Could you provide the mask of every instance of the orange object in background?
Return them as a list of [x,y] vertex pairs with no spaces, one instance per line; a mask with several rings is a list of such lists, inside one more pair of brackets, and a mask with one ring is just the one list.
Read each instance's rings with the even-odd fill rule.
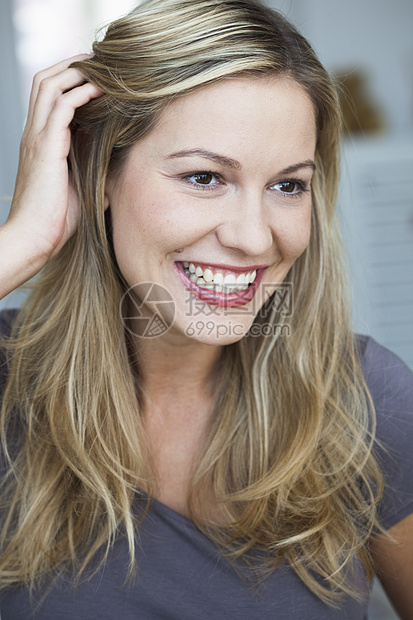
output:
[[379,105],[375,101],[368,87],[368,79],[365,73],[359,69],[350,69],[336,74],[336,80],[339,88],[340,100],[342,108],[344,120],[344,125],[343,129],[345,134],[367,134],[383,132],[386,128],[386,123],[382,112]]

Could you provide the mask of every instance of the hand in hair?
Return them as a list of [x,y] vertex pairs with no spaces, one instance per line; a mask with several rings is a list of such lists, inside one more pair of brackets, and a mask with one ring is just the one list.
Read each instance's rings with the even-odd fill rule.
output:
[[78,199],[69,175],[67,161],[70,145],[70,125],[76,109],[102,94],[100,89],[85,80],[78,70],[69,67],[70,63],[89,57],[83,54],[63,61],[35,75],[30,98],[28,116],[21,142],[18,173],[10,213],[6,222],[0,229],[0,299],[32,277],[59,251],[74,232],[78,221]]

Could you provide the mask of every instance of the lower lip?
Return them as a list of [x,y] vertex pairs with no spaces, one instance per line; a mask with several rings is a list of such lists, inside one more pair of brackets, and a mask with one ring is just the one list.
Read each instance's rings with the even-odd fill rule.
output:
[[226,294],[227,293],[220,293],[200,287],[189,279],[185,273],[181,263],[175,263],[179,276],[187,288],[190,289],[193,294],[201,300],[211,305],[215,305],[221,307],[235,307],[244,305],[251,301],[254,296],[265,271],[265,268],[257,270],[256,277],[253,283],[244,291]]

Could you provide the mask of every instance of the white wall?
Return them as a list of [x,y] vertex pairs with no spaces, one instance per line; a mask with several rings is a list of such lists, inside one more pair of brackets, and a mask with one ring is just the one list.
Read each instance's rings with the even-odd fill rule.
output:
[[367,70],[370,80],[371,90],[388,120],[390,130],[394,133],[402,133],[413,130],[413,0],[321,0],[268,0],[267,5],[280,10],[291,19],[313,46],[327,69],[331,71],[359,67]]
[[3,222],[9,207],[9,198],[13,192],[15,175],[17,170],[18,148],[22,127],[22,121],[17,61],[15,53],[14,36],[11,15],[11,0],[1,0],[0,5],[0,86],[0,226]]
[[[23,126],[23,118],[21,105],[17,58],[15,52],[15,39],[12,24],[12,0],[0,0],[0,130],[0,225],[4,223],[8,213],[13,192],[18,160],[18,149]],[[20,292],[14,292],[5,299],[0,301],[0,307],[6,305],[11,307],[21,304],[22,295]]]

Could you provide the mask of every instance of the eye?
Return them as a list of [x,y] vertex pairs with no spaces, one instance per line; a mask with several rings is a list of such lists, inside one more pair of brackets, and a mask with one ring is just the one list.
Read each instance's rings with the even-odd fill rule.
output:
[[287,182],[282,182],[276,185],[285,193],[295,193],[297,190],[297,183],[290,181],[285,181]]
[[212,172],[209,170],[198,170],[195,172],[188,172],[185,174],[180,174],[177,178],[184,183],[195,190],[207,192],[220,191],[225,184],[225,182],[221,175],[216,172]]
[[299,180],[287,180],[275,184],[270,187],[270,189],[274,189],[280,192],[285,195],[297,196],[301,195],[305,192],[309,191],[310,188],[303,182]]
[[208,185],[212,184],[212,181],[214,181],[214,175],[211,173],[197,173],[189,177],[193,182],[197,184]]
[[182,178],[191,185],[198,189],[217,189],[221,184],[221,180],[218,174],[208,171],[202,171],[184,175]]

